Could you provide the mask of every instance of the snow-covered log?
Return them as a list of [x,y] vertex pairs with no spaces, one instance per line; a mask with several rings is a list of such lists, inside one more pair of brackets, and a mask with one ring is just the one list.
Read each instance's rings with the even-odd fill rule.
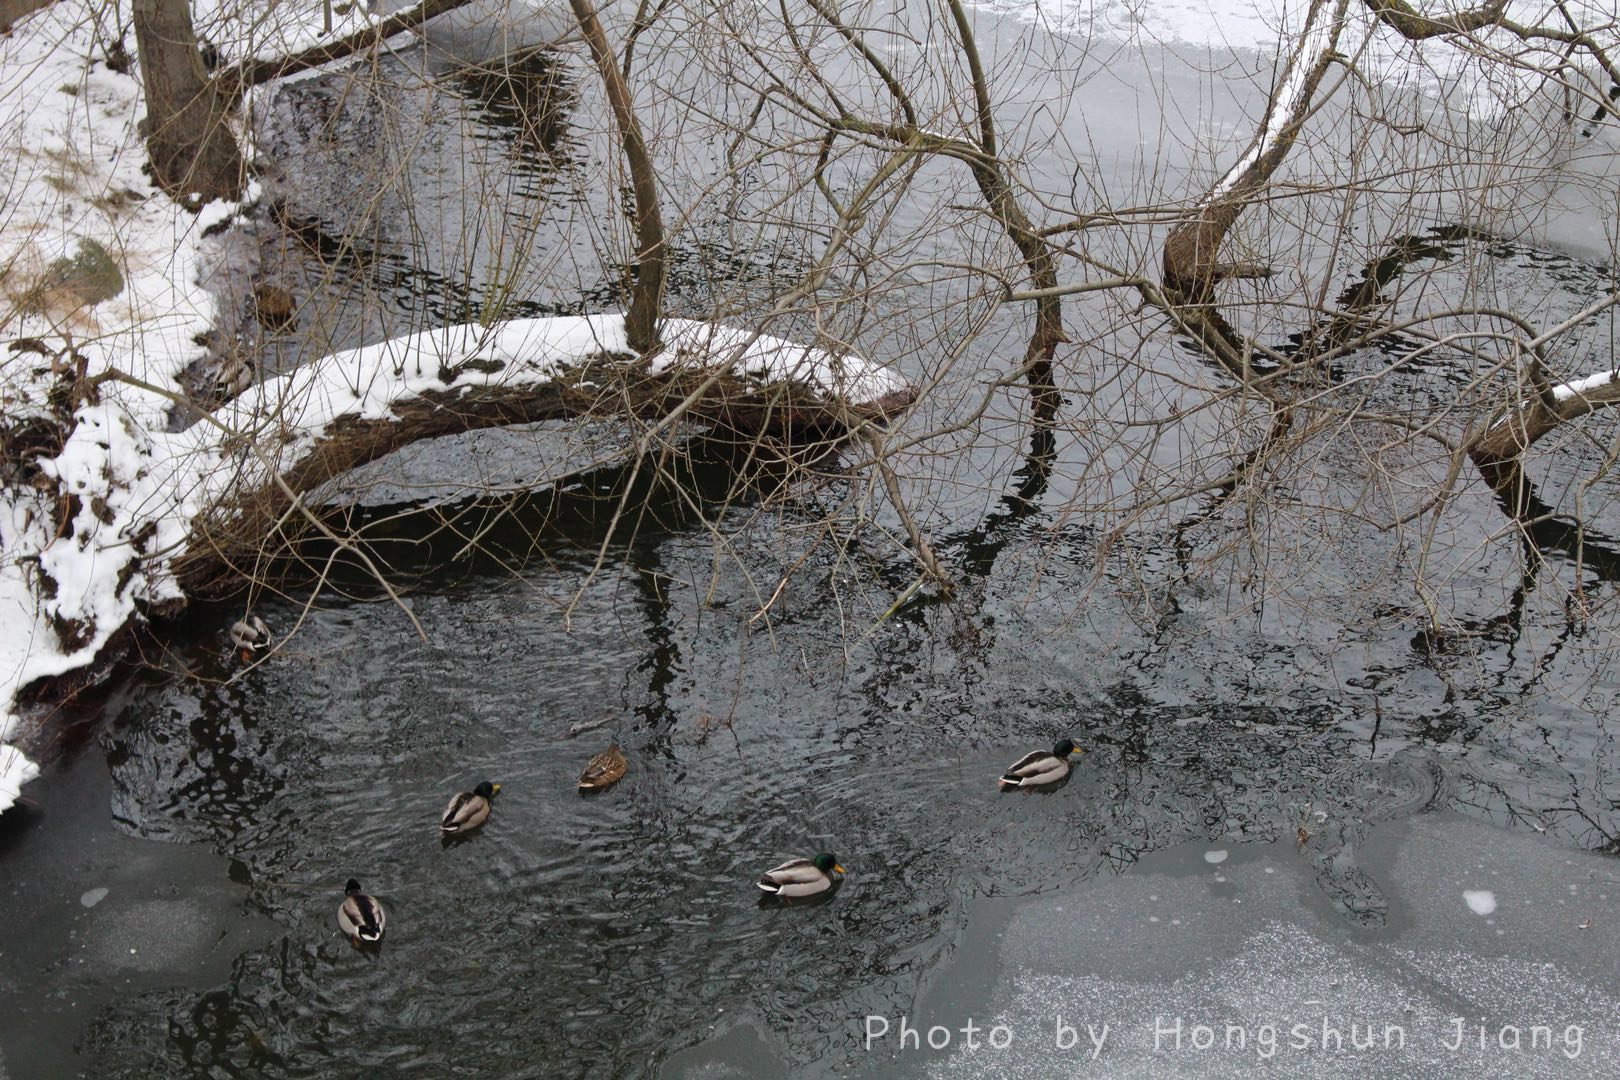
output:
[[[9,561],[29,567],[30,590],[7,589],[0,621],[20,629],[0,658],[0,691],[9,707],[52,679],[86,670],[127,626],[150,610],[235,586],[300,497],[344,472],[417,440],[490,426],[592,415],[633,416],[670,425],[679,420],[751,431],[789,429],[837,437],[906,407],[914,394],[905,381],[876,363],[721,325],[668,319],[657,352],[638,356],[626,347],[623,315],[603,314],[434,329],[329,356],[254,387],[182,433],[152,431],[100,389],[126,384],[161,391],[114,368],[81,381],[87,397],[59,454],[38,462],[40,475],[51,480],[65,525],[44,531],[18,520],[0,522]],[[0,809],[8,804],[33,767],[13,751],[9,770],[0,756]]]
[[233,565],[239,557],[246,567],[294,497],[413,441],[485,427],[587,416],[631,416],[651,421],[676,418],[743,431],[781,430],[839,436],[866,421],[889,416],[908,405],[913,391],[903,380],[872,362],[715,324],[673,319],[662,323],[662,346],[650,356],[637,355],[627,346],[623,314],[517,320],[489,327],[459,326],[433,330],[338,354],[251,390],[215,416],[234,449],[210,468],[206,512],[194,516],[193,535],[173,567],[183,593],[192,596],[233,588],[241,578]]

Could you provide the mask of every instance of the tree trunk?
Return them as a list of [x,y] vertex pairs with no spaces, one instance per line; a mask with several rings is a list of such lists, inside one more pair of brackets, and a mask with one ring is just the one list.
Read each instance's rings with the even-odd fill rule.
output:
[[640,354],[652,351],[659,343],[658,325],[666,272],[666,248],[657,195],[656,174],[635,113],[632,95],[589,0],[570,0],[570,5],[599,72],[618,130],[631,177],[635,208],[634,226],[638,246],[636,276],[626,317],[627,343]]
[[13,23],[32,12],[46,7],[53,0],[0,0],[0,34],[10,34]]
[[[998,155],[989,87],[969,21],[960,0],[950,0],[950,9],[973,82],[982,156],[971,164],[971,171],[991,211],[1020,252],[1029,271],[1034,291],[1055,290],[1058,283],[1054,253],[1044,238],[1040,236],[1018,202]],[[1060,401],[1053,374],[1053,362],[1058,345],[1069,342],[1062,326],[1062,301],[1059,295],[1046,295],[1037,300],[1035,327],[1026,350],[1024,371],[1031,392],[1037,432],[1054,421]]]
[[1547,400],[1537,397],[1527,398],[1516,413],[1480,434],[1466,448],[1470,458],[1491,487],[1518,508],[1525,487],[1522,472],[1522,455],[1537,442],[1566,423],[1620,404],[1620,382],[1611,381],[1580,393],[1554,394]]
[[911,404],[914,393],[908,386],[868,400],[833,401],[788,381],[765,385],[731,374],[717,379],[703,366],[648,375],[640,358],[609,357],[583,364],[554,381],[522,386],[479,387],[428,393],[391,405],[387,418],[341,417],[317,437],[293,460],[280,462],[279,477],[240,491],[196,519],[187,551],[175,559],[176,576],[189,598],[219,596],[237,591],[286,544],[305,531],[303,520],[289,511],[291,499],[317,489],[341,474],[419,441],[479,429],[582,417],[634,416],[649,421],[668,414],[677,404],[696,398],[688,413],[693,422],[716,430],[746,433],[773,433],[800,441],[833,443],[847,437],[852,425],[896,416]]
[[239,198],[244,184],[245,164],[229,124],[230,102],[216,90],[206,71],[192,24],[187,0],[133,0],[133,23],[147,111],[142,127],[155,180],[172,197],[184,203],[195,196],[199,202]]
[[[1337,44],[1346,18],[1345,0],[1313,0],[1307,21],[1266,112],[1265,121],[1241,159],[1199,202],[1192,213],[1169,232],[1163,247],[1163,278],[1165,285],[1190,307],[1211,304],[1215,283],[1233,268],[1216,260],[1221,244],[1239,216],[1268,190],[1273,176],[1284,162],[1309,117],[1316,89],[1332,64],[1338,59]],[[1253,276],[1246,267],[1243,276]]]

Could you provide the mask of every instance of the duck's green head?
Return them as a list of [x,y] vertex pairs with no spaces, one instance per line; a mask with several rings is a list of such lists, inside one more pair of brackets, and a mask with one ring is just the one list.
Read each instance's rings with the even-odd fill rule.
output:
[[1083,752],[1071,739],[1065,738],[1055,744],[1053,754],[1059,758],[1067,758],[1069,755]]
[[485,781],[478,784],[474,789],[473,794],[485,798],[486,800],[490,799],[501,790],[501,785],[497,783],[493,783],[489,781]]
[[836,872],[841,874],[846,873],[845,869],[837,863],[836,857],[830,853],[820,853],[813,858],[812,864],[824,874],[830,874]]
[[361,892],[361,885],[356,879],[350,878],[345,885],[345,894],[352,894]]

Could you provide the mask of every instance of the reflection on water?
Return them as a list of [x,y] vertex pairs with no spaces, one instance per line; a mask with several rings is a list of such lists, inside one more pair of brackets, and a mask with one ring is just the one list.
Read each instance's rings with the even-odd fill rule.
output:
[[[805,572],[771,635],[748,632],[750,573],[767,580],[780,565],[754,545],[745,565],[714,574],[711,540],[668,506],[591,582],[565,631],[552,596],[498,571],[419,580],[411,602],[429,643],[383,603],[324,600],[286,652],[238,681],[152,688],[109,731],[118,815],[140,834],[202,842],[242,862],[255,904],[285,930],[275,945],[242,954],[226,986],[203,993],[144,994],[110,1008],[91,1025],[84,1048],[104,1076],[223,1065],[255,1075],[319,1076],[386,1068],[400,1075],[643,1074],[721,1018],[757,1026],[787,1060],[830,1067],[859,1053],[849,1015],[904,1010],[956,938],[969,896],[1034,894],[1129,867],[1146,853],[1194,839],[1296,844],[1328,897],[1353,922],[1377,927],[1389,907],[1375,868],[1358,865],[1356,851],[1371,825],[1442,806],[1501,821],[1531,820],[1591,847],[1570,807],[1612,833],[1616,814],[1601,796],[1609,738],[1577,710],[1544,709],[1537,683],[1585,680],[1577,654],[1549,653],[1547,667],[1464,693],[1449,693],[1432,655],[1397,624],[1322,632],[1338,651],[1342,692],[1267,633],[1208,635],[1197,617],[1211,602],[1190,596],[1177,620],[1146,634],[1101,600],[1079,621],[1026,598],[1028,577],[997,566],[983,535],[968,535],[957,550],[986,569],[974,607],[924,606],[895,617],[858,646],[841,623],[830,564]],[[761,911],[752,878],[786,856],[835,849],[851,876],[832,904]],[[555,566],[580,565],[594,550],[584,501],[511,515],[490,539],[493,551],[546,549]],[[994,781],[1009,755],[1073,731],[1088,751],[1067,787],[1044,796],[998,795]],[[390,938],[374,959],[351,950],[332,923],[342,880],[353,873],[390,906]],[[468,844],[440,847],[434,821],[448,794],[486,775],[504,784],[492,822]],[[573,785],[581,765],[614,737],[628,750],[630,774],[608,794],[582,800]],[[1479,639],[1469,667],[1502,671],[1514,643]],[[1534,725],[1497,724],[1502,704],[1538,710]],[[1005,541],[1027,540],[1040,515],[1001,526]],[[977,623],[972,649],[949,645],[962,619]],[[212,652],[193,658],[205,673],[228,676],[224,658]],[[290,604],[260,608],[279,627],[298,617]],[[610,715],[610,724],[570,738],[571,727]],[[870,566],[869,589],[900,567]],[[742,507],[730,519],[759,528]]]
[[[481,68],[441,73],[418,51],[386,55],[364,70],[340,71],[279,86],[261,121],[260,139],[277,170],[269,186],[271,222],[261,256],[264,278],[301,299],[295,331],[253,343],[270,354],[267,371],[282,371],[310,357],[427,327],[477,321],[595,312],[623,306],[635,270],[622,262],[629,249],[611,226],[631,200],[614,141],[575,126],[570,117],[581,107],[577,72],[544,51],[520,54]],[[670,313],[700,317],[767,299],[775,282],[793,280],[808,264],[802,241],[787,234],[746,228],[722,210],[725,192],[715,192],[671,242],[665,303]]]

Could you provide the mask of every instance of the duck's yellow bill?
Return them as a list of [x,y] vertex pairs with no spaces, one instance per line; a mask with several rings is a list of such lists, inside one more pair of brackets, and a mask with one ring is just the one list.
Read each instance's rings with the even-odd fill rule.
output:
[[847,871],[840,865],[835,864],[834,870],[839,873],[847,873]]
[[492,791],[496,793],[500,792],[502,788],[502,784],[496,783],[492,785]]

